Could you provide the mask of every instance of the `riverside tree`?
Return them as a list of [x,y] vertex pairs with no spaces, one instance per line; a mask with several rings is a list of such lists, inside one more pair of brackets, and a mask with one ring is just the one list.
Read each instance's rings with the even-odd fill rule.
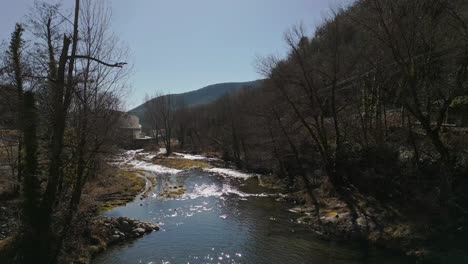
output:
[[176,102],[172,96],[163,94],[156,91],[151,97],[147,96],[145,97],[149,99],[145,105],[145,118],[144,118],[152,132],[151,134],[157,138],[160,136],[162,137],[164,146],[166,149],[166,155],[170,155],[173,151],[172,147],[172,137],[174,136],[173,132],[175,127],[175,117],[177,109],[183,105],[179,102]]
[[[126,87],[125,78],[128,74],[128,68],[122,60],[126,60],[126,51],[110,31],[110,12],[103,3],[86,0],[75,0],[73,19],[68,19],[61,13],[60,6],[37,2],[27,24],[32,36],[27,49],[23,50],[23,27],[18,24],[12,36],[8,56],[19,98],[20,128],[22,132],[24,144],[24,155],[20,158],[24,166],[19,170],[23,175],[23,196],[25,201],[22,228],[22,235],[19,240],[16,263],[57,263],[60,259],[65,241],[73,224],[74,217],[78,211],[83,187],[89,177],[94,171],[98,155],[109,141],[113,120],[118,117],[115,112],[119,107],[119,96]],[[39,178],[45,178],[45,190],[39,184]],[[38,163],[39,156],[44,164],[39,170]],[[25,89],[25,80],[30,81]]]
[[[467,170],[463,128],[455,128],[449,122],[454,119],[455,106],[467,96],[468,7],[465,1],[389,1],[383,0],[371,1],[361,0],[344,9],[336,9],[309,37],[301,26],[294,27],[284,36],[290,51],[285,58],[267,57],[260,60],[259,71],[266,77],[261,88],[241,94],[229,95],[211,104],[190,109],[191,121],[188,130],[201,137],[188,137],[185,146],[197,146],[203,150],[231,154],[224,156],[238,165],[252,170],[280,174],[294,187],[307,190],[311,196],[316,188],[340,195],[356,211],[363,211],[353,198],[361,192],[385,200],[389,199],[408,202],[415,195],[441,212],[462,214],[467,205],[463,200],[461,183]],[[440,203],[431,204],[434,197]]]

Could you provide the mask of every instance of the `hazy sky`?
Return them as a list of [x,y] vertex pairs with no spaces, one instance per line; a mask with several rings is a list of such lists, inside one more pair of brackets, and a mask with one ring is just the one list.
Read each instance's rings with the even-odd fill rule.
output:
[[[222,82],[248,81],[260,78],[254,66],[256,57],[273,54],[284,55],[287,50],[283,40],[283,33],[293,25],[302,22],[311,31],[328,12],[329,9],[346,0],[136,0],[109,0],[113,13],[112,21],[115,33],[130,47],[134,69],[131,79],[132,91],[127,99],[127,109],[142,103],[145,93],[151,94],[156,90],[172,93],[179,93],[200,88],[210,84]],[[4,40],[9,38],[15,22],[23,20],[34,0],[0,0],[0,39]],[[63,0],[64,6],[71,9],[74,0]]]

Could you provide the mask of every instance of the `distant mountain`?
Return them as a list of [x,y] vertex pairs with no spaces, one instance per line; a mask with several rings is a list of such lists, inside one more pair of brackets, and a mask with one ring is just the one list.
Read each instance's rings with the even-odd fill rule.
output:
[[[164,96],[171,96],[174,102],[182,102],[185,106],[190,107],[202,105],[211,103],[215,101],[225,95],[229,93],[234,93],[244,88],[250,89],[259,87],[262,81],[263,80],[255,80],[257,81],[245,82],[240,82],[222,83],[210,85],[197,90],[192,91],[184,93],[176,94],[170,94]],[[146,102],[127,112],[137,116],[142,120],[144,115],[145,109],[145,105],[149,102]]]

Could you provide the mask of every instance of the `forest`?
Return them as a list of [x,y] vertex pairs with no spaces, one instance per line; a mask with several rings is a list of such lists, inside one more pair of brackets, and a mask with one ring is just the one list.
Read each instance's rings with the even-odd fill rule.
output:
[[[355,217],[364,209],[358,205],[371,196],[381,204],[395,206],[401,209],[405,217],[430,229],[430,237],[444,240],[448,234],[463,238],[462,226],[466,225],[468,159],[468,91],[467,86],[468,70],[468,7],[465,1],[400,1],[358,1],[348,8],[332,11],[326,21],[317,28],[312,36],[308,36],[303,25],[294,26],[283,35],[290,52],[286,58],[268,56],[257,59],[257,69],[265,78],[261,87],[230,94],[209,105],[187,108],[165,97],[158,97],[147,107],[145,120],[155,128],[160,124],[166,124],[162,129],[177,140],[178,147],[193,152],[210,152],[219,153],[238,168],[259,173],[276,175],[293,190],[307,190],[305,196],[314,204],[319,216],[321,196],[337,196],[345,201]],[[171,114],[162,114],[161,105],[169,105],[163,108]],[[152,116],[161,119],[151,121]]]
[[146,110],[147,118],[164,116],[163,120],[148,122],[152,124],[170,124],[164,129],[172,131],[171,136],[176,138],[180,148],[197,152],[212,151],[222,153],[224,159],[231,161],[243,169],[280,175],[292,185],[301,180],[305,186],[315,187],[325,181],[338,191],[351,185],[362,191],[367,191],[382,198],[403,199],[418,197],[431,200],[443,208],[460,205],[466,173],[467,77],[467,7],[463,1],[359,1],[348,9],[337,11],[310,36],[306,36],[301,25],[293,27],[284,37],[291,50],[286,58],[267,57],[258,59],[258,70],[266,77],[260,89],[249,89],[226,96],[211,104],[188,109],[161,97]]
[[[330,199],[343,202],[352,224],[350,233],[371,241],[371,234],[379,234],[378,244],[399,244],[417,249],[411,255],[422,256],[425,251],[448,251],[462,246],[468,232],[468,2],[463,0],[357,0],[345,8],[331,9],[324,21],[310,35],[303,24],[292,26],[283,36],[289,52],[285,57],[267,56],[256,58],[256,69],[263,78],[258,85],[228,94],[209,104],[190,106],[165,94],[148,92],[141,121],[144,133],[153,139],[144,149],[156,151],[163,147],[167,158],[179,152],[217,157],[231,167],[244,172],[259,174],[271,185],[284,187],[296,203],[307,205],[314,210],[308,221],[324,234],[346,233],[322,222],[331,211]],[[0,156],[7,169],[0,183],[4,188],[0,194],[1,200],[18,199],[18,230],[15,236],[0,244],[1,263],[75,263],[69,258],[79,245],[74,244],[74,237],[90,231],[83,231],[98,212],[86,190],[107,170],[106,157],[116,154],[121,133],[117,130],[123,110],[122,103],[128,88],[127,80],[133,66],[128,63],[128,50],[110,30],[110,12],[100,1],[76,0],[72,19],[68,19],[59,5],[37,2],[24,23],[18,23],[3,50],[0,68]],[[409,234],[399,236],[386,233],[386,226],[410,225]],[[359,228],[362,215],[376,227]]]

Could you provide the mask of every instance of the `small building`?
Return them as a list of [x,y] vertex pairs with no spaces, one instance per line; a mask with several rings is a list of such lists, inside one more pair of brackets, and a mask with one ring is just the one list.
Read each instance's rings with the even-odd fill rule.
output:
[[119,144],[123,147],[129,149],[142,148],[147,144],[151,143],[152,138],[145,135],[142,131],[142,126],[138,117],[134,115],[127,113],[120,113],[119,120],[118,128],[119,134],[118,139],[119,137]]
[[128,139],[134,140],[142,137],[142,127],[140,123],[139,119],[137,116],[126,113],[122,113],[119,120],[119,129],[122,134],[122,136]]

